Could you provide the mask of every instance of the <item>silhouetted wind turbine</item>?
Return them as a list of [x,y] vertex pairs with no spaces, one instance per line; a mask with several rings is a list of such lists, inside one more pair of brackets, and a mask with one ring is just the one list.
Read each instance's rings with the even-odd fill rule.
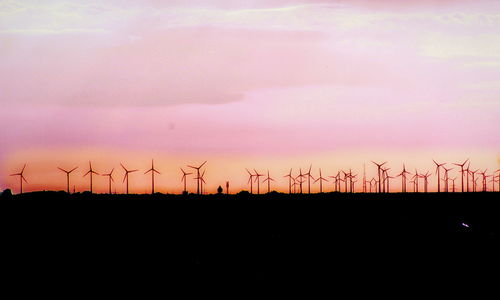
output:
[[200,181],[200,187],[201,193],[203,196],[204,192],[203,185],[206,184],[205,179],[204,181],[204,177],[206,170],[204,170],[199,179]]
[[154,167],[154,162],[152,159],[152,162],[151,169],[150,169],[143,174],[146,174],[150,172],[151,172],[152,178],[152,190],[151,194],[154,194],[154,175],[155,173],[160,174],[161,174],[161,173],[157,171]]
[[406,193],[406,183],[407,181],[406,174],[411,174],[411,173],[406,171],[405,166],[405,164],[403,164],[403,169],[401,173],[397,175],[397,177],[401,176],[402,178],[402,193]]
[[310,185],[310,179],[312,178],[314,181],[314,178],[311,174],[311,172],[312,164],[311,164],[309,169],[307,173],[304,174],[304,176],[307,176],[308,180],[308,194],[310,194],[310,190],[311,186]]
[[292,188],[292,178],[293,180],[292,173],[292,169],[291,167],[289,174],[288,174],[282,177],[284,177],[284,178],[288,177],[289,179],[289,194],[291,194]]
[[482,192],[486,192],[487,190],[487,183],[486,185],[487,181],[486,178],[492,176],[490,175],[486,175],[487,169],[486,170],[482,172],[478,172],[478,174],[482,175],[483,179],[482,180]]
[[304,183],[303,177],[306,177],[302,174],[301,169],[300,167],[299,172],[299,174],[297,178],[298,179],[299,179],[300,194],[302,194],[303,190],[302,188],[303,186],[303,181]]
[[120,163],[125,172],[124,178],[123,181],[124,183],[126,180],[126,194],[129,194],[129,173],[135,172],[139,170],[137,169],[131,170],[127,170],[124,165]]
[[71,173],[79,167],[72,168],[74,169],[68,171],[59,167],[58,168],[58,169],[66,173],[67,181],[67,193],[70,194],[69,176],[70,174]]
[[461,164],[457,163],[452,163],[455,165],[460,167],[461,169],[461,188],[462,194],[464,191],[464,174],[465,170],[464,168],[465,164],[469,161],[469,158]]
[[440,182],[441,178],[440,175],[440,167],[445,165],[447,163],[440,163],[442,164],[437,163],[433,158],[433,162],[435,163],[436,167],[436,173],[438,176],[438,192],[441,192],[440,187]]
[[196,167],[194,166],[189,166],[188,164],[188,167],[192,168],[197,170],[197,178],[196,176],[197,184],[197,194],[200,194],[200,181],[201,179],[200,174],[200,170],[207,161],[203,162],[200,166]]
[[250,193],[253,194],[253,178],[255,175],[251,173],[247,168],[246,171],[247,171],[249,175],[249,179],[247,183],[250,183]]
[[83,175],[83,177],[84,177],[89,174],[90,174],[90,193],[94,192],[93,191],[93,176],[92,176],[93,174],[100,175],[92,169],[92,166],[90,160],[89,162],[89,168],[88,172]]
[[376,186],[377,182],[375,178],[373,178],[369,181],[370,185],[370,193],[372,193],[372,182],[375,190],[376,190]]
[[381,164],[375,163],[377,162],[372,161],[372,163],[373,163],[377,166],[378,172],[378,179],[379,177],[378,184],[378,192],[381,193],[381,167],[388,162],[385,162]]
[[112,180],[114,182],[112,175],[112,174],[114,170],[114,168],[113,168],[110,173],[106,174],[100,174],[103,176],[108,176],[109,178],[108,177],[109,184],[109,188],[108,193],[111,194],[111,184]]
[[469,181],[470,169],[469,171],[470,164],[470,160],[467,167],[468,168],[463,171],[466,171],[466,191],[469,192]]
[[319,175],[320,173],[319,177],[313,182],[316,183],[318,181],[320,181],[320,193],[324,192],[322,190],[322,182],[324,181],[328,181],[328,180],[322,177],[321,167],[319,170]]
[[473,188],[473,192],[476,192],[476,184],[474,183],[475,181],[475,175],[477,171],[478,173],[479,169],[478,169],[474,171],[469,171],[469,172],[472,176]]
[[425,174],[421,175],[421,176],[424,180],[424,192],[427,193],[428,191],[428,180],[429,176],[430,176],[432,175],[428,172]]
[[254,180],[256,181],[258,186],[257,185],[258,190],[258,194],[260,194],[260,182],[259,178],[262,176],[264,176],[264,174],[260,174],[254,169],[253,169],[255,173],[255,175],[254,175],[256,179]]
[[269,173],[269,169],[267,172],[267,178],[265,178],[263,182],[266,182],[267,180],[268,186],[268,195],[270,192],[270,181],[274,181],[274,179],[270,177]]
[[417,169],[415,169],[415,175],[412,177],[414,185],[414,190],[417,194],[418,192],[419,180],[418,180],[421,175],[419,175]]
[[[458,178],[456,177],[452,179],[450,179],[452,182],[452,192],[455,193],[455,180]],[[463,181],[462,183],[462,190],[463,188]],[[462,191],[463,193],[463,190]]]
[[191,175],[193,173],[189,173],[185,172],[181,167],[180,169],[183,174],[182,179],[181,177],[181,182],[184,182],[184,192],[187,192],[186,179],[187,181],[187,175]]
[[19,173],[12,174],[9,176],[20,176],[20,194],[24,193],[23,192],[23,180],[27,183],[28,183],[23,174],[26,166],[26,163],[25,163],[22,169]]
[[[386,190],[386,178],[388,177],[388,173],[387,173],[390,168],[385,168],[387,169],[381,168],[382,173],[383,187],[383,191],[385,194]],[[387,192],[389,192],[388,189],[387,187]]]
[[443,166],[443,168],[445,171],[444,179],[445,181],[445,192],[449,192],[448,185],[449,187],[449,180],[448,182],[449,177],[448,172],[454,168],[447,169],[447,168]]

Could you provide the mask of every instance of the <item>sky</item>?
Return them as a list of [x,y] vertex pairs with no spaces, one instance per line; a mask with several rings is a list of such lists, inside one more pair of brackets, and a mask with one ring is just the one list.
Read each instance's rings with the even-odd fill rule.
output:
[[[153,159],[161,174],[156,177],[157,192],[179,193],[182,189],[180,168],[206,161],[207,193],[230,181],[230,192],[248,189],[246,167],[273,176],[272,190],[287,191],[289,182],[283,177],[292,168],[295,175],[312,165],[314,177],[322,169],[323,178],[350,168],[362,178],[364,164],[368,180],[377,175],[371,160],[388,162],[391,175],[399,173],[403,163],[411,170],[435,172],[432,160],[451,163],[471,159],[471,169],[494,170],[500,168],[500,98],[500,2],[475,0],[420,0],[410,1],[372,0],[290,1],[286,0],[228,1],[34,1],[2,0],[0,4],[0,123],[0,189],[19,190],[18,178],[8,175],[17,172],[27,163],[25,191],[66,189],[66,177],[57,167],[69,169],[79,166],[70,179],[76,191],[88,190],[88,177],[83,177],[91,160],[96,171],[103,173],[115,168],[115,189],[119,193],[124,191],[122,164],[141,171],[131,175],[130,192],[143,193],[150,191],[150,177],[144,174]],[[107,192],[107,178],[94,177],[94,191]],[[187,189],[195,189],[196,181],[190,175]],[[436,190],[436,176],[430,178],[430,189]],[[399,180],[391,184],[391,190],[399,190]],[[460,177],[454,168],[449,177]],[[361,189],[361,179],[356,185],[356,190]],[[333,189],[327,182],[324,190]]]

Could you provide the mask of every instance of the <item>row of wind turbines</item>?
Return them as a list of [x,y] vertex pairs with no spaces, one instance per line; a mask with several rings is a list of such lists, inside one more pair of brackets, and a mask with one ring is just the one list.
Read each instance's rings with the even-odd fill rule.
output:
[[[108,193],[112,194],[112,184],[114,181],[113,174],[116,168],[112,168],[109,173],[100,174],[93,169],[91,160],[89,162],[89,170],[82,176],[84,177],[89,176],[89,189],[90,193],[93,193],[93,175],[104,176],[108,177]],[[200,174],[200,170],[206,163],[206,161],[199,166],[186,166],[195,170],[198,176],[194,178],[197,182],[197,194],[204,190],[203,189],[205,170]],[[129,194],[129,180],[130,174],[139,171],[139,169],[127,169],[121,162],[120,165],[124,171],[123,183],[126,183],[126,194]],[[144,172],[144,174],[151,173],[151,193],[154,194],[155,190],[155,174],[161,174],[154,166],[154,159],[151,162],[151,168]],[[26,162],[19,173],[10,174],[10,176],[19,176],[20,182],[20,194],[23,194],[23,182],[28,183],[24,175],[24,172],[27,164]],[[77,166],[69,170],[59,167],[56,168],[58,169],[66,174],[66,179],[67,193],[70,193],[70,174],[79,168]],[[184,183],[184,192],[187,192],[186,186],[187,176],[194,173],[185,172],[181,167],[180,169],[183,175],[180,181]]]
[[[414,174],[408,171],[403,162],[402,171],[392,176],[388,172],[392,169],[386,166],[388,162],[379,163],[372,161],[377,170],[377,176],[367,180],[365,164],[363,168],[362,193],[390,193],[390,180],[401,176],[401,192],[406,193],[408,183],[413,185],[412,191],[416,193],[420,192],[420,181],[423,180],[423,192],[428,192],[429,178],[433,174],[428,172],[419,172],[416,168]],[[498,191],[500,191],[500,168],[488,176],[487,169],[481,172],[470,168],[470,160],[468,159],[462,163],[451,163],[459,168],[461,180],[461,192],[469,192],[488,191],[488,178],[492,177],[489,182],[494,184],[491,191],[496,191],[495,185],[498,181]],[[319,175],[316,179],[312,174],[312,163],[307,172],[303,173],[300,167],[298,175],[292,175],[293,168],[282,177],[288,178],[288,192],[303,194],[304,190],[303,186],[307,181],[307,193],[311,194],[311,179],[313,184],[319,183],[319,192],[323,194],[323,182],[330,182],[327,178],[323,177],[321,168],[319,168]],[[333,192],[355,193],[355,185],[359,180],[358,175],[349,170],[338,170],[336,175],[329,176],[333,185]],[[432,159],[436,167],[435,172],[437,183],[437,192],[456,192],[456,177],[450,179],[449,172],[455,168],[446,168],[447,163],[439,163]],[[257,194],[260,194],[260,183],[267,183],[267,193],[271,193],[271,182],[275,181],[267,170],[267,175],[259,173],[256,169],[250,170],[246,169],[249,177],[247,182],[253,195],[254,183],[257,183]],[[99,175],[108,177],[108,191],[111,195],[114,168],[108,173],[99,174],[92,168],[92,164],[89,160],[89,168],[83,177],[89,176],[89,183],[90,193],[93,193],[93,175]],[[203,194],[205,181],[205,170],[201,170],[207,161],[198,166],[187,165],[187,167],[196,170],[197,194]],[[146,170],[144,174],[151,173],[151,194],[155,193],[155,174],[162,174],[154,166],[154,160],[152,160],[150,169]],[[121,162],[120,165],[124,172],[123,182],[126,183],[126,194],[129,194],[129,180],[130,174],[139,171],[138,169],[127,169]],[[70,193],[70,174],[76,170],[78,166],[68,170],[58,167],[60,171],[66,174],[67,193]],[[19,176],[20,184],[20,193],[23,193],[23,181],[27,183],[24,173],[26,167],[26,163],[19,173],[10,174],[13,176]],[[180,168],[182,173],[183,193],[187,193],[187,177],[193,173]],[[229,184],[226,180],[226,193],[228,193]],[[481,180],[481,188],[479,188],[478,180]],[[407,175],[414,175],[408,180]],[[260,177],[265,177],[261,182]],[[440,187],[443,182],[443,188]]]
[[[371,161],[377,168],[377,176],[367,180],[365,165],[363,169],[362,190],[363,193],[390,193],[390,180],[401,176],[401,187],[400,192],[407,193],[407,184],[413,184],[413,192],[418,193],[420,180],[423,180],[423,192],[429,192],[429,177],[433,176],[429,171],[419,172],[416,168],[414,173],[409,172],[404,163],[400,173],[391,176],[389,173],[390,168],[385,166],[388,162],[379,163]],[[451,163],[460,167],[461,179],[461,192],[469,192],[488,191],[488,183],[487,178],[492,177],[489,182],[493,184],[491,191],[496,191],[495,184],[498,183],[498,191],[500,191],[500,168],[488,176],[487,169],[481,172],[479,169],[474,170],[470,169],[470,162],[468,158],[464,163]],[[329,180],[323,177],[321,168],[319,168],[319,176],[316,178],[311,174],[312,166],[311,164],[307,172],[303,173],[301,168],[296,176],[292,175],[292,169],[282,177],[288,178],[288,193],[304,193],[303,185],[307,182],[307,193],[311,194],[311,180],[313,180],[313,184],[319,182],[319,192],[323,194],[323,182],[328,182]],[[331,180],[333,184],[333,192],[337,192],[354,193],[358,174],[354,174],[350,168],[349,171],[345,170],[339,170],[336,175],[328,176]],[[446,168],[447,163],[439,163],[432,159],[436,167],[435,173],[437,181],[437,192],[457,192],[456,181],[457,177],[450,178],[449,172],[455,168]],[[260,178],[266,174],[260,174],[257,170],[253,169],[253,173],[247,169],[248,177],[248,182],[250,191],[253,195],[253,183],[257,183],[257,194],[260,194]],[[267,193],[271,191],[270,183],[274,180],[267,170],[267,176],[262,182],[268,184]],[[477,181],[481,179],[481,188],[479,188]],[[413,175],[409,181],[407,175]],[[441,183],[445,184],[441,189]],[[481,174],[482,178],[476,176]],[[444,176],[440,176],[442,171]],[[342,191],[342,184],[344,187]]]

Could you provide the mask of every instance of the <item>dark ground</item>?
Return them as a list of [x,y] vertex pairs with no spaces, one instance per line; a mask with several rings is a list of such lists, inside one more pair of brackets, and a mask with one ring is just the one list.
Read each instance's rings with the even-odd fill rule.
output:
[[48,276],[48,269],[59,280],[70,280],[84,274],[93,274],[87,279],[99,282],[115,278],[131,279],[140,278],[154,282],[173,277],[178,279],[263,280],[272,283],[294,281],[332,282],[338,278],[357,280],[375,278],[382,281],[404,280],[418,273],[438,281],[450,276],[458,278],[476,277],[493,272],[498,274],[500,206],[499,193],[449,194],[360,194],[284,195],[181,196],[167,195],[96,195],[82,194],[68,195],[62,192],[38,192],[3,198],[1,202],[3,226],[4,270],[12,276]]

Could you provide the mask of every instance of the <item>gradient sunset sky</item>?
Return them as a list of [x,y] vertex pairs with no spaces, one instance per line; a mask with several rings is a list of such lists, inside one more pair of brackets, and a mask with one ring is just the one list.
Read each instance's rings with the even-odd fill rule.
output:
[[[119,162],[142,171],[131,175],[130,191],[137,193],[150,192],[150,177],[142,174],[150,167],[152,157],[160,173],[156,183],[158,192],[178,192],[182,189],[180,167],[209,160],[206,166],[207,191],[212,192],[229,179],[232,193],[247,187],[246,168],[272,172],[274,189],[286,191],[289,183],[283,176],[292,168],[305,170],[312,164],[315,177],[320,166],[325,177],[349,168],[361,176],[365,162],[368,178],[375,176],[376,169],[370,160],[387,161],[393,176],[405,162],[409,170],[434,171],[432,159],[452,163],[471,158],[471,169],[499,169],[500,162],[500,1],[462,0],[418,0],[290,1],[286,0],[220,1],[48,1],[0,0],[0,188],[18,190],[18,178],[8,175],[16,172],[27,162],[25,191],[66,188],[65,175],[56,169],[80,166],[71,179],[77,191],[87,190],[88,178],[82,178],[91,159],[97,171],[103,173],[115,168],[116,192],[124,192],[123,175]],[[95,178],[95,192],[107,192],[107,178]],[[192,192],[196,187],[192,177],[187,184]],[[431,189],[435,189],[436,178],[430,177]],[[399,191],[398,179],[390,185]],[[460,177],[454,169],[449,177]]]

